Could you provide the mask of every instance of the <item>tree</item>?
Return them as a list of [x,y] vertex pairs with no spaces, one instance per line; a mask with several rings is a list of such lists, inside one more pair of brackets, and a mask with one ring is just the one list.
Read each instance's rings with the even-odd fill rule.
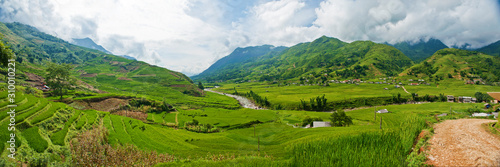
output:
[[63,96],[74,82],[73,78],[70,75],[71,71],[74,67],[72,65],[68,64],[57,64],[50,62],[48,62],[47,66],[47,70],[46,81],[50,88],[54,90],[55,95],[59,95],[61,100],[62,100]]
[[202,90],[204,90],[204,87],[200,81],[198,84],[198,88]]
[[0,64],[6,67],[7,67],[9,59],[13,58],[14,53],[12,51],[7,45],[6,47],[4,43],[0,41]]
[[352,119],[351,117],[346,115],[344,111],[335,111],[337,112],[333,112],[330,118],[331,122],[332,122],[331,125],[334,126],[338,126],[336,127],[343,126],[348,126],[353,124]]
[[308,116],[306,116],[306,117],[302,122],[302,126],[312,125],[314,121],[323,121],[322,119],[318,117],[314,118],[312,118]]

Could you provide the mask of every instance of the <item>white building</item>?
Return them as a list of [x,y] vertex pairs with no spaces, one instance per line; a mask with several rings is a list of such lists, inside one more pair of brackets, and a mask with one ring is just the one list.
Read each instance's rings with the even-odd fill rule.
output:
[[318,127],[331,127],[330,122],[318,121],[313,121],[313,128]]

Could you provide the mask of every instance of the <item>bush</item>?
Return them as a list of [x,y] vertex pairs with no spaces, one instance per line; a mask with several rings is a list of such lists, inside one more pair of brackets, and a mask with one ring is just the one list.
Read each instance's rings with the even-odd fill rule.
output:
[[334,126],[348,126],[353,124],[352,119],[351,117],[346,115],[344,111],[335,111],[337,112],[333,112],[330,119],[331,121],[331,125]]
[[158,163],[170,162],[174,160],[174,156],[166,154],[160,154],[154,151],[144,151],[137,148],[136,146],[128,145],[123,146],[119,145],[115,148],[110,145],[107,138],[109,134],[106,128],[102,127],[94,127],[93,129],[78,135],[70,144],[71,153],[73,156],[73,166],[153,166]]
[[312,125],[314,121],[323,121],[322,119],[318,117],[314,118],[312,118],[308,116],[306,116],[306,117],[302,122],[302,126]]

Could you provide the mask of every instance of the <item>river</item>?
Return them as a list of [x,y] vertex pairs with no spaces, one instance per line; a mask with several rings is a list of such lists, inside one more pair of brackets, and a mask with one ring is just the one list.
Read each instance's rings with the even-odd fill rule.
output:
[[211,89],[205,89],[203,90],[219,94],[228,96],[233,98],[239,101],[240,105],[245,108],[256,109],[256,110],[265,109],[258,106],[250,100],[248,98],[236,95],[229,94],[216,91],[215,91]]

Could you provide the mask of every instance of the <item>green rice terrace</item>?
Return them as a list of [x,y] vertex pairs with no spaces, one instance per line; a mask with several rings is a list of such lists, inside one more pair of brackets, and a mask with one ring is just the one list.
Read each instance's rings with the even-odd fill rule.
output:
[[[208,72],[191,78],[179,72],[95,50],[74,45],[21,23],[0,23],[0,32],[3,36],[0,47],[4,59],[16,63],[14,72],[7,64],[0,66],[0,150],[0,166],[373,166],[424,166],[428,164],[428,143],[434,132],[434,127],[445,120],[467,119],[476,114],[489,121],[485,128],[493,134],[499,134],[498,123],[492,114],[498,111],[499,105],[494,103],[500,91],[500,58],[480,52],[446,48],[437,51],[420,62],[415,62],[394,47],[369,41],[357,41],[350,43],[324,36],[310,42],[274,49],[269,44],[261,47],[240,48]],[[246,107],[248,102],[257,107]],[[10,80],[15,74],[15,84]]]

